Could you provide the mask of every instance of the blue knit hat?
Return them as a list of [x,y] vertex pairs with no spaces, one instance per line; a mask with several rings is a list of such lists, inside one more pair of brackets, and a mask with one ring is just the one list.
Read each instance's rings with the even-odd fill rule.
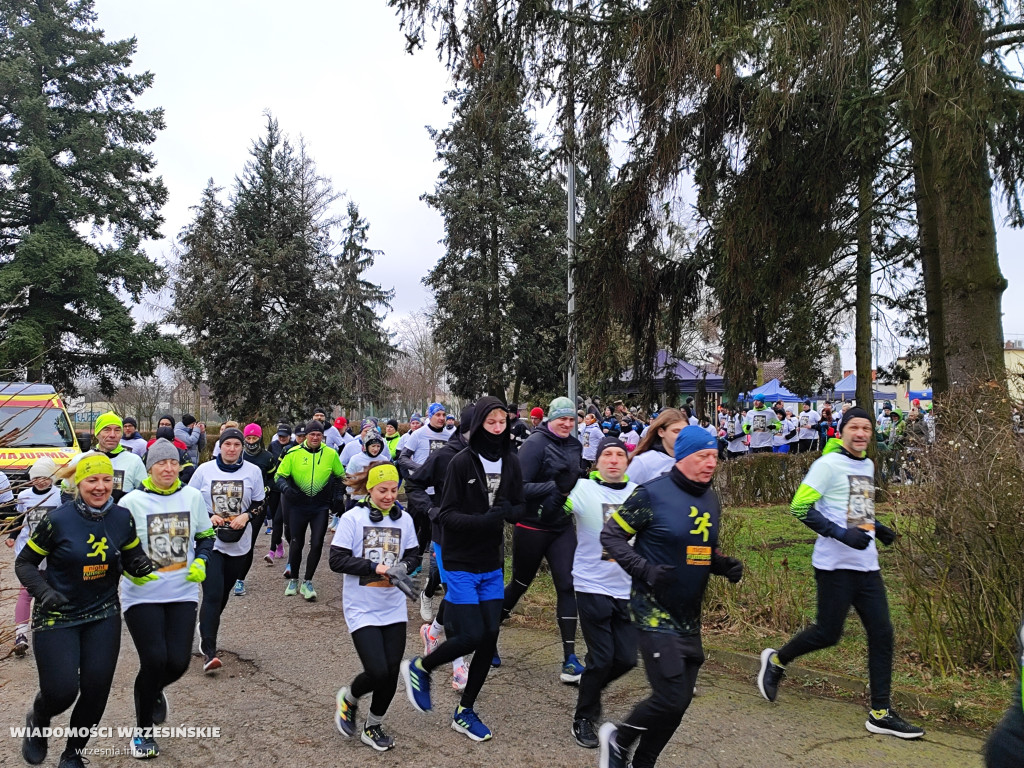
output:
[[428,407],[427,414],[428,419],[432,417],[439,412],[446,412],[445,407],[440,403],[435,402]]
[[705,450],[718,450],[717,440],[705,429],[695,425],[689,425],[679,432],[674,445],[674,458],[678,461],[694,453]]

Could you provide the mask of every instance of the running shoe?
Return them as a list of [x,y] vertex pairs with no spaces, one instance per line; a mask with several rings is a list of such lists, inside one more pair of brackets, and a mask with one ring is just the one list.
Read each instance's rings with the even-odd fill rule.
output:
[[393,748],[395,743],[393,738],[385,732],[381,724],[371,726],[367,726],[362,732],[359,739],[365,744],[378,751],[383,752]]
[[208,656],[205,660],[203,671],[208,674],[215,672],[223,666],[221,660],[216,656]]
[[563,666],[560,675],[560,680],[564,683],[569,684],[578,685],[581,677],[585,669],[584,665],[579,661],[575,654],[570,654],[568,659]]
[[452,719],[451,729],[466,735],[471,739],[478,742],[489,740],[492,736],[491,732],[482,722],[472,708],[466,708],[458,705]]
[[757,679],[758,688],[765,699],[772,702],[776,700],[779,685],[785,674],[785,667],[778,663],[777,650],[770,648],[765,648],[761,654],[761,664]]
[[572,727],[572,734],[574,739],[579,746],[590,749],[599,748],[599,740],[591,720],[584,718],[579,718],[574,720]]
[[430,678],[430,673],[420,667],[420,657],[416,657],[411,660],[402,660],[400,667],[408,698],[413,707],[421,712],[431,711]]
[[58,768],[85,768],[87,762],[87,759],[74,752],[69,753],[62,753],[59,761]]
[[268,566],[273,566],[275,557],[275,550],[271,549],[264,557],[264,560]]
[[868,732],[895,736],[902,739],[914,739],[922,737],[926,731],[908,723],[890,709],[877,711],[871,711],[865,725]]
[[268,525],[265,530],[265,534],[267,535],[271,535],[273,530],[271,525]]
[[452,683],[453,689],[457,692],[463,692],[466,686],[468,679],[468,669],[464,663],[453,670]]
[[283,559],[285,555],[284,552],[284,546],[281,542],[276,549],[274,555],[279,559]]
[[348,738],[353,737],[357,729],[356,721],[358,704],[349,704],[345,698],[349,691],[349,687],[343,687],[337,692],[336,699],[336,709],[334,720],[336,727],[341,734]]
[[246,595],[246,590],[245,585],[243,580],[236,580],[233,591],[234,596],[242,596]]
[[157,696],[154,704],[152,716],[155,725],[159,725],[166,722],[168,711],[168,698],[163,690]]
[[432,621],[434,614],[432,602],[432,598],[426,595],[425,591],[421,591],[419,599],[420,611],[421,618],[424,622],[428,622]]
[[48,748],[48,742],[45,736],[35,736],[29,735],[37,726],[33,716],[33,712],[31,709],[26,717],[26,734],[23,738],[22,747],[22,751],[23,759],[31,765],[38,765],[45,761]]
[[285,596],[293,596],[298,594],[299,588],[299,583],[297,579],[290,579],[286,588],[285,592]]
[[494,669],[500,667],[502,662],[499,654],[497,648],[492,658],[491,665]]
[[159,749],[157,744],[153,738],[137,736],[130,740],[129,751],[132,756],[138,759],[149,759],[159,756]]
[[431,633],[431,624],[426,623],[421,626],[420,634],[424,644],[424,656],[428,655],[435,650],[440,643],[439,638],[434,637]]
[[305,580],[302,584],[299,591],[301,595],[306,601],[311,602],[316,600],[317,594],[314,588],[312,580]]
[[25,656],[28,650],[29,646],[27,634],[23,632],[20,632],[16,634],[14,649],[13,648],[15,655],[20,657]]
[[290,562],[286,567],[282,576],[286,579],[291,579],[292,577]]
[[628,762],[628,754],[620,749],[616,741],[617,728],[612,722],[605,722],[599,729],[598,736],[600,752],[599,763],[600,768],[627,768]]

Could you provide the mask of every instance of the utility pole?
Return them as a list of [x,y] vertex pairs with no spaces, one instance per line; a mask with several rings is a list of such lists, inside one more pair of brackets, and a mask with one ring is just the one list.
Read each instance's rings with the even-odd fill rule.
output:
[[574,55],[574,34],[570,25],[567,62],[568,74],[567,120],[565,136],[568,162],[567,173],[567,216],[567,258],[568,266],[567,286],[568,298],[567,321],[567,344],[568,348],[567,381],[568,398],[576,409],[577,403],[577,375],[574,264],[577,234],[576,227],[576,174],[575,151],[575,103],[573,63]]

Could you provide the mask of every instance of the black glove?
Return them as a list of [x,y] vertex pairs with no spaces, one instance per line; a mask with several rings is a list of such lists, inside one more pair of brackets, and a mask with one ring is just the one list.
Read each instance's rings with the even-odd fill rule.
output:
[[661,564],[649,566],[645,575],[645,580],[650,587],[656,591],[668,585],[673,579],[673,573],[676,569],[676,566]]
[[897,533],[894,528],[890,528],[880,523],[876,522],[875,525],[875,539],[888,546],[892,544],[896,539]]
[[502,526],[511,514],[512,509],[510,504],[504,500],[498,500],[484,515],[485,519],[496,527]]
[[65,605],[69,602],[68,598],[64,595],[51,587],[47,586],[45,591],[41,596],[37,598],[43,609],[49,611],[55,610]]
[[839,535],[835,536],[835,538],[851,548],[858,550],[864,550],[869,546],[872,540],[871,536],[865,531],[857,527],[848,527]]
[[401,590],[410,599],[418,599],[418,593],[413,580],[409,577],[406,563],[399,563],[389,568],[388,568],[385,574],[392,584]]
[[724,575],[731,583],[736,584],[742,579],[744,567],[742,562],[736,558],[726,557],[717,571],[720,575]]

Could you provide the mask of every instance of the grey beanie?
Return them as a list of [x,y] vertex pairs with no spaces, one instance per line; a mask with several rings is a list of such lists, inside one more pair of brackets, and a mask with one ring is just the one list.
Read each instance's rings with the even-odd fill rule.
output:
[[180,461],[180,454],[178,448],[170,441],[164,438],[159,438],[149,448],[146,454],[145,462],[147,471],[151,470],[154,465],[162,460],[172,459],[176,461]]

